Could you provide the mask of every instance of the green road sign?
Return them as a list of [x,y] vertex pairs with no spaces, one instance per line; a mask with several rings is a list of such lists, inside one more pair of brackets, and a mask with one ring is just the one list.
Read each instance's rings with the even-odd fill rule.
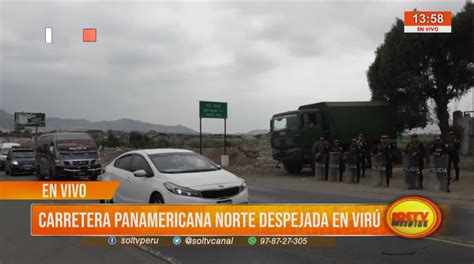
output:
[[226,119],[227,117],[227,103],[225,102],[216,102],[204,101],[200,101],[199,104],[199,108],[200,118],[215,118]]

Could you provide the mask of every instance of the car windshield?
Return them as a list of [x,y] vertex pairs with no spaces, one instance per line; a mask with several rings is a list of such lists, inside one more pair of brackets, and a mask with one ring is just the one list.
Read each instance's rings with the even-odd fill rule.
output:
[[275,116],[273,119],[273,128],[272,126],[273,131],[287,130],[296,129],[298,128],[298,121],[297,114],[287,114],[285,115]]
[[82,139],[70,139],[68,140],[60,140],[56,141],[56,143],[58,151],[63,152],[78,152],[93,151],[97,151],[97,149],[96,145],[92,140]]
[[198,154],[194,153],[168,153],[166,154],[160,154],[148,155],[158,170],[163,173],[187,173],[209,171],[215,171],[220,169],[206,158]]
[[16,159],[27,159],[34,158],[35,156],[34,152],[32,151],[13,151],[12,153],[12,157]]
[[8,152],[9,152],[11,148],[3,148],[2,151],[3,156],[4,155],[8,154]]

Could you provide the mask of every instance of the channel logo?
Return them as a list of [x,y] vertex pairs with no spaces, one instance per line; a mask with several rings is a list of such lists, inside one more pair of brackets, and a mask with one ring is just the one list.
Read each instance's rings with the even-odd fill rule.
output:
[[115,236],[111,236],[107,238],[109,239],[107,240],[109,245],[113,246],[114,245],[117,243],[117,238]]
[[174,236],[172,240],[173,244],[177,246],[180,245],[182,240],[181,237],[177,236]]
[[441,223],[442,217],[441,212],[438,206],[432,202],[424,198],[413,196],[412,196],[399,199],[393,202],[386,210],[386,217],[387,225],[393,233],[399,236],[407,238],[420,238],[428,236],[437,230]]

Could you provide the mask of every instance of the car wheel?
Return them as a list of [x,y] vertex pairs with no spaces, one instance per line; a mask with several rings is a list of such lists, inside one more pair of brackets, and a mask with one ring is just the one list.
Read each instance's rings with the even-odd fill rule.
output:
[[100,203],[103,204],[113,204],[114,203],[113,198],[109,200],[100,200]]
[[150,198],[150,204],[164,204],[164,201],[161,195],[157,193],[154,193]]
[[43,174],[42,174],[39,166],[37,166],[36,169],[36,176],[39,180],[44,181],[45,179]]
[[93,181],[97,181],[98,175],[96,174],[91,176],[90,175],[90,180]]
[[49,176],[48,180],[50,181],[54,181],[56,178],[55,172],[54,172],[53,168],[51,168],[49,169],[49,173],[48,177]]
[[15,176],[15,174],[14,170],[10,169],[8,171],[8,175],[13,176]]

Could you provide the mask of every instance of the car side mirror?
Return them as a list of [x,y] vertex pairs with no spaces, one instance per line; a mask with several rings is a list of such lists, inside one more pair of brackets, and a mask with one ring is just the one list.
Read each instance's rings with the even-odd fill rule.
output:
[[149,174],[144,170],[138,170],[133,172],[134,176],[139,177],[145,177]]
[[54,146],[50,146],[49,148],[49,152],[52,153],[54,153]]

